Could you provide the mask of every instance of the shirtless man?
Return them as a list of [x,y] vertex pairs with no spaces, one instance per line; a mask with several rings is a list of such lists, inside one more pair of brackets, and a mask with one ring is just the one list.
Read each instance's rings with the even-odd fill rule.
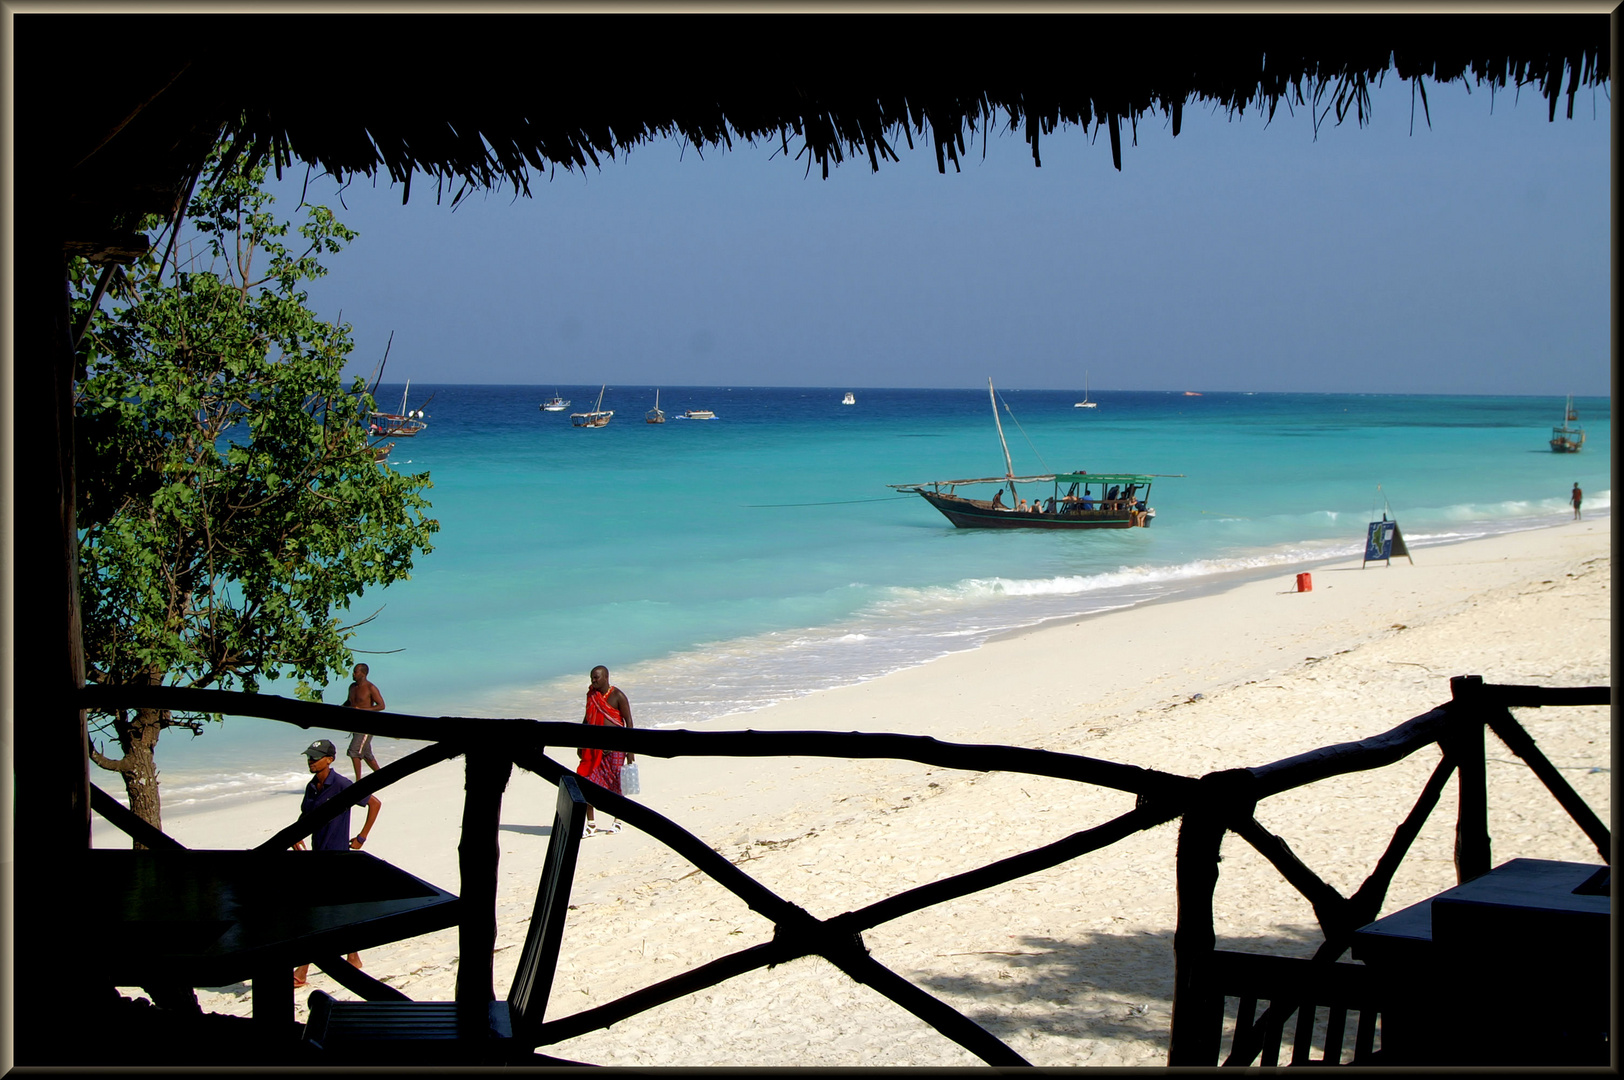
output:
[[[353,681],[349,689],[346,706],[369,711],[382,711],[385,707],[385,703],[377,687],[368,680],[369,666],[363,663],[355,666],[353,670]],[[370,734],[354,732],[351,736],[348,754],[352,761],[357,782],[362,778],[364,760],[375,772],[380,768],[373,753]]]

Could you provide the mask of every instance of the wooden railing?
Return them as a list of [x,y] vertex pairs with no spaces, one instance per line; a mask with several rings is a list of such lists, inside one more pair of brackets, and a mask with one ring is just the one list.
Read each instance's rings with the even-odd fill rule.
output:
[[[862,932],[893,919],[1068,862],[1154,826],[1182,817],[1177,854],[1177,916],[1171,1064],[1213,1064],[1219,1049],[1205,970],[1215,947],[1212,900],[1222,839],[1232,829],[1260,852],[1312,904],[1326,938],[1313,961],[1330,964],[1347,949],[1353,930],[1377,917],[1393,876],[1454,772],[1461,776],[1457,840],[1457,876],[1464,881],[1490,869],[1483,728],[1490,728],[1530,766],[1608,860],[1611,835],[1508,711],[1513,707],[1609,704],[1608,687],[1568,689],[1485,685],[1476,676],[1452,679],[1453,700],[1376,737],[1324,748],[1259,767],[1222,771],[1194,778],[1077,755],[1011,746],[949,743],[923,736],[851,732],[711,732],[625,728],[511,719],[429,718],[377,711],[367,718],[373,735],[428,741],[430,745],[378,770],[257,847],[279,851],[383,787],[457,754],[466,756],[466,791],[459,855],[462,909],[457,1002],[477,1007],[494,999],[493,961],[500,807],[514,765],[554,782],[570,769],[546,755],[546,746],[590,746],[664,758],[684,756],[890,758],[970,771],[1009,771],[1074,781],[1136,794],[1134,809],[1092,829],[824,920],[768,889],[676,822],[631,799],[581,780],[588,801],[667,845],[775,925],[774,937],[599,1006],[542,1024],[540,1045],[550,1045],[597,1029],[759,968],[815,954],[893,1001],[991,1065],[1025,1065],[1022,1056],[967,1017],[876,961],[863,945]],[[1323,779],[1392,764],[1436,742],[1445,754],[1368,878],[1350,898],[1342,896],[1295,857],[1284,840],[1267,832],[1252,814],[1258,800]],[[89,687],[79,701],[86,708],[145,707],[257,717],[309,728],[347,728],[354,716],[342,707],[232,692],[162,688]],[[148,847],[179,845],[97,790],[92,799],[96,811]],[[364,999],[399,997],[399,992],[341,963],[328,973]]]

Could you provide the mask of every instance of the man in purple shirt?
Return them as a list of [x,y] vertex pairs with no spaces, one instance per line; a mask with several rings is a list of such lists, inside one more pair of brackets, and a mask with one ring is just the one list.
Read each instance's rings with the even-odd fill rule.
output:
[[[332,768],[337,749],[329,739],[317,739],[305,750],[312,778],[306,789],[301,806],[301,815],[309,813],[350,786],[352,782]],[[349,834],[350,817],[348,808],[314,829],[310,846],[317,851],[335,851],[360,850],[364,845],[381,807],[381,801],[375,796],[368,796],[366,820],[360,832],[352,838]],[[294,971],[295,988],[306,985],[309,965],[301,965]],[[350,953],[347,960],[358,968],[362,966],[358,953]],[[294,850],[306,850],[306,843],[301,839],[294,844]]]

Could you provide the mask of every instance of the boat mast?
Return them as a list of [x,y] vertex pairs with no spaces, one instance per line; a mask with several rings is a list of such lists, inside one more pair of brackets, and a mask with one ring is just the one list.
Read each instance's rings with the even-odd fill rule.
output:
[[607,385],[605,384],[600,387],[600,395],[594,408],[594,412],[601,411],[601,404],[603,395]]
[[405,391],[403,391],[403,397],[400,412],[402,416],[406,416],[406,408],[409,391],[409,378],[406,383]]
[[992,381],[989,376],[989,398],[991,402],[997,429],[1006,462],[1006,478],[1008,482],[1012,501],[1016,499],[1016,491],[1013,481],[1013,467],[999,417]]

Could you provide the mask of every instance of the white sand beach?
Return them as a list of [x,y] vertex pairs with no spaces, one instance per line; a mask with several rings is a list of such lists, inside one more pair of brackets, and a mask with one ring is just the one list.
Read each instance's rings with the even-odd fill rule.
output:
[[[941,740],[1039,747],[1195,776],[1378,734],[1449,699],[1451,675],[1481,674],[1488,682],[1580,686],[1610,683],[1610,522],[1604,518],[1419,551],[1389,567],[1349,562],[1313,567],[1313,592],[1292,592],[1295,569],[1008,637],[911,669],[707,725],[718,730],[858,730],[930,735]],[[1175,822],[1036,875],[883,925],[863,935],[874,958],[973,1017],[1036,1065],[1162,1065],[1166,1059],[1173,975]],[[1060,838],[1130,810],[1132,795],[1016,774],[959,772],[905,763],[801,759],[660,759],[642,755],[643,802],[688,828],[779,894],[823,918]],[[545,1051],[575,1060],[618,1066],[976,1065],[978,1060],[892,1003],[816,958],[746,975]],[[771,937],[772,926],[685,861],[631,829],[584,841],[549,1016],[569,1015]],[[1379,771],[1323,782],[1263,802],[1258,819],[1345,896],[1367,875],[1439,758],[1434,747]],[[456,852],[463,791],[460,758],[389,787],[368,851],[458,892]],[[1320,938],[1310,905],[1234,835],[1225,844],[1216,904],[1221,946],[1307,956]],[[1595,850],[1527,768],[1490,734],[1488,776],[1494,864],[1519,856],[1598,862]],[[517,771],[502,812],[497,993],[505,991],[529,917],[552,813],[552,785]],[[1612,748],[1607,708],[1518,710],[1519,719],[1602,819],[1610,819]],[[419,1000],[453,997],[458,948],[454,929],[364,953],[365,970]],[[247,848],[297,816],[298,793],[218,813],[166,816],[166,830],[190,847]],[[1453,781],[1386,898],[1387,913],[1453,886]],[[246,985],[199,991],[205,1010],[247,1015],[250,991]],[[313,968],[309,988],[354,996]],[[98,819],[97,845],[128,843]]]

